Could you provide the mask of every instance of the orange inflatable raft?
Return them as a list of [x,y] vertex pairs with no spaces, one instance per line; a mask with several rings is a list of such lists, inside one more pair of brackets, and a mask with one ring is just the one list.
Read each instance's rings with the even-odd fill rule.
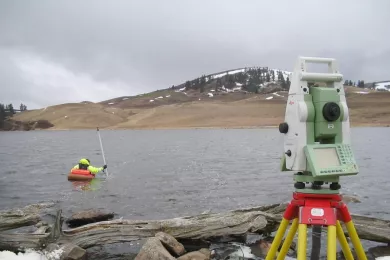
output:
[[96,177],[87,170],[77,169],[72,169],[68,175],[68,180],[73,180],[77,181],[86,180],[90,180]]

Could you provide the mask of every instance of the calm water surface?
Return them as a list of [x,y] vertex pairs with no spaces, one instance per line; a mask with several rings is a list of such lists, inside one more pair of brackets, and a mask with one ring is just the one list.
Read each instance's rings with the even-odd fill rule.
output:
[[[71,167],[77,163],[80,158],[87,156],[96,167],[104,164],[96,131],[54,131],[0,132],[0,209],[19,206],[45,201],[56,201],[60,203],[66,216],[83,209],[98,208],[115,212],[121,217],[135,219],[151,219],[168,218],[201,213],[205,211],[218,212],[239,208],[287,201],[291,198],[292,186],[292,173],[280,172],[279,167],[282,150],[282,136],[277,129],[238,130],[203,130],[109,131],[101,130],[102,139],[110,176],[107,180],[95,180],[86,188],[82,188],[67,180],[67,175]],[[353,147],[361,170],[360,175],[342,178],[342,189],[344,193],[357,195],[363,203],[349,205],[351,212],[390,219],[390,175],[389,170],[390,128],[352,128]]]

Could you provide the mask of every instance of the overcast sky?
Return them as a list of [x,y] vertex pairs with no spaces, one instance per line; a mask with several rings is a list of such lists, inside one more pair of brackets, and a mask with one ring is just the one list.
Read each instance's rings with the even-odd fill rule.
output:
[[390,79],[390,0],[342,0],[273,1],[247,0],[210,0],[100,1],[96,0],[70,1],[46,1],[0,0],[0,103],[14,103],[17,107],[22,101],[30,108],[38,108],[61,103],[89,100],[96,102],[124,95],[134,95],[168,87],[199,76],[224,70],[248,66],[266,66],[292,71],[297,56],[321,56],[337,58],[345,78],[360,79],[367,81]]

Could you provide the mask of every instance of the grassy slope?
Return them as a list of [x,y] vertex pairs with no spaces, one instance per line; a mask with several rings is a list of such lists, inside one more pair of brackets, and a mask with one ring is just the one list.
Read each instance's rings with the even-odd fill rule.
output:
[[[162,90],[134,97],[122,97],[97,103],[75,104],[64,104],[50,107],[43,109],[23,112],[15,116],[15,120],[23,120],[21,121],[44,119],[48,120],[55,125],[54,129],[71,129],[94,128],[98,126],[102,128],[125,129],[133,128],[144,129],[174,128],[211,127],[247,127],[276,126],[283,121],[287,96],[286,92],[277,92],[284,97],[280,97],[270,94],[261,95],[257,94],[231,93],[212,97],[208,97],[207,92],[188,91],[187,94],[175,92],[171,90]],[[350,120],[352,125],[390,125],[390,92],[372,92],[368,94],[353,93],[362,90],[355,88],[347,88],[347,100],[350,111]],[[270,101],[265,98],[274,96]],[[155,99],[162,95],[163,99]],[[154,102],[149,101],[154,98]],[[110,105],[107,103],[115,103]]]

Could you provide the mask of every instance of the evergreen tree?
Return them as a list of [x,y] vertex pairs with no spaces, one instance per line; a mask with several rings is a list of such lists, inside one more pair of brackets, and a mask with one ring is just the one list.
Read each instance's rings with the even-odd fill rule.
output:
[[291,84],[291,83],[288,76],[287,75],[286,83],[287,89],[289,89]]
[[347,80],[346,79],[343,85],[348,86],[349,85],[349,81]]
[[270,75],[267,71],[266,76],[266,82],[270,82],[271,80],[270,79]]
[[281,85],[283,89],[287,89],[287,85],[282,73],[280,72],[279,71],[279,76],[281,83]]
[[349,80],[349,84],[347,85],[352,86],[352,82],[353,81]]
[[272,81],[275,81],[275,74],[274,70],[271,70]]
[[365,82],[364,84],[364,80],[362,80],[360,81],[361,85],[361,88],[364,88]]
[[221,78],[217,78],[215,89],[215,91],[218,91],[218,88],[222,87],[222,82]]
[[8,111],[9,111],[11,115],[15,114],[15,112],[12,104],[8,104],[10,105],[6,105],[8,106],[6,107]]
[[191,85],[190,81],[186,81],[185,86],[185,90],[189,90],[191,86]]
[[23,112],[21,111],[26,111],[27,110],[27,106],[25,106],[22,102],[20,105],[20,111]]
[[4,105],[0,103],[0,127],[4,126],[3,125],[3,121],[4,121],[6,116],[5,109]]
[[203,93],[205,89],[206,81],[205,75],[201,75],[203,76],[200,78],[199,87],[200,89],[200,93]]
[[205,75],[201,75],[203,76],[199,79],[199,85],[205,85],[206,83]]

